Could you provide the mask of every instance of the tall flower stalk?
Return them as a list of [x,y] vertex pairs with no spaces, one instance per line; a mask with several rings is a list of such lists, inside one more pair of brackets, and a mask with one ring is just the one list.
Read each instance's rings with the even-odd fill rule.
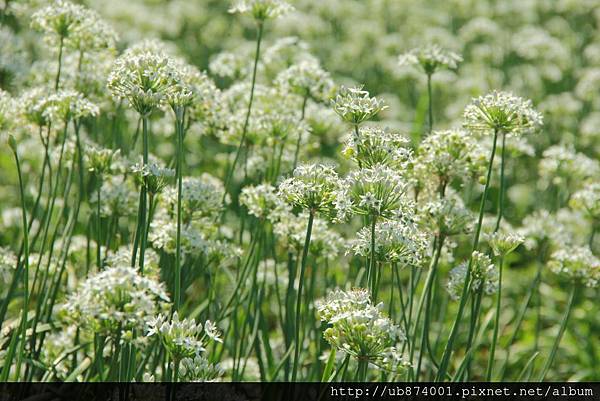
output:
[[[464,113],[465,127],[474,132],[481,132],[486,133],[493,132],[492,147],[489,159],[484,189],[481,199],[478,218],[472,245],[472,252],[478,249],[485,206],[489,190],[494,159],[496,152],[498,136],[508,134],[517,135],[537,130],[542,124],[542,116],[532,108],[531,101],[520,98],[508,93],[495,91],[491,93],[473,100],[466,108]],[[463,288],[457,313],[440,364],[437,376],[437,381],[444,380],[464,310],[471,285],[471,271],[473,260],[472,253],[466,269]],[[472,321],[469,330],[471,334],[474,329],[474,324]]]

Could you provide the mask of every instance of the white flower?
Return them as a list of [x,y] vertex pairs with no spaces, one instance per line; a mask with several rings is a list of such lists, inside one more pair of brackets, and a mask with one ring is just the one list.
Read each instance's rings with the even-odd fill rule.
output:
[[286,14],[294,9],[290,4],[282,0],[237,0],[229,9],[230,14],[231,13],[251,14],[256,20],[260,22]]
[[398,62],[399,66],[414,65],[420,66],[426,74],[431,75],[436,72],[439,68],[456,69],[459,62],[463,61],[461,56],[453,52],[442,49],[439,45],[430,45],[423,47],[417,48],[399,56]]
[[342,86],[339,90],[333,102],[333,108],[335,112],[347,122],[357,125],[371,118],[381,111],[387,108],[383,101],[374,97],[371,98],[368,91],[363,90],[362,87],[352,87],[350,88]]
[[510,93],[504,92],[494,91],[490,93],[472,100],[471,104],[467,105],[464,112],[464,126],[470,130],[486,132],[494,131],[503,132],[506,134],[518,134],[527,133],[539,129],[543,123],[543,118],[541,114],[534,109],[531,100],[525,100]]

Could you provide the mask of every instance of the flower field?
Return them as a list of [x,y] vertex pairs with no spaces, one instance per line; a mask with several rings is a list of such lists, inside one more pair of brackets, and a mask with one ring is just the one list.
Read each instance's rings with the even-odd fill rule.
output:
[[600,318],[598,311],[600,275],[600,5],[591,0],[453,0],[443,1],[373,0],[127,0],[0,0],[0,381],[187,382],[221,381],[300,382],[600,381]]

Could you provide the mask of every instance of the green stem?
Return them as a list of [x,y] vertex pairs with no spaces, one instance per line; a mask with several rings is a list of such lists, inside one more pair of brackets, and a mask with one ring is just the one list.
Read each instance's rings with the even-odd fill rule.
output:
[[431,134],[433,126],[433,114],[432,93],[432,84],[431,80],[432,76],[431,74],[427,74],[427,79],[428,101],[428,134]]
[[292,374],[292,382],[296,382],[300,350],[301,344],[299,343],[300,331],[300,324],[302,293],[304,278],[309,249],[313,223],[315,214],[315,210],[310,210],[305,240],[303,249],[299,280],[298,281],[298,292],[296,300],[295,319],[295,341],[294,360]]
[[247,132],[252,109],[256,81],[257,71],[264,26],[261,21],[258,26],[255,56],[252,77],[249,101],[241,137],[233,163],[230,167],[224,183],[225,190],[221,204],[225,202],[226,197],[234,171],[246,141]]
[[[29,233],[26,210],[24,186],[22,176],[19,158],[15,143],[13,142],[11,146],[14,155],[17,168],[22,213],[23,235],[23,261],[24,271],[22,271],[23,277],[23,286],[24,296],[22,313],[19,332],[20,344],[15,374],[17,381],[19,378],[22,360],[24,356],[24,350],[28,315],[29,293]],[[1,381],[7,381],[10,371],[13,355],[16,345],[17,330],[15,332],[8,355],[6,357],[6,362],[3,368],[2,373]],[[9,141],[15,141],[12,137]]]
[[502,278],[504,259],[502,255],[499,259],[499,283],[496,304],[495,318],[493,336],[489,357],[486,374],[486,381],[491,381],[493,366],[494,359],[497,341],[498,337],[499,325],[500,310],[501,306],[502,284]]
[[[144,177],[141,187],[140,198],[138,227],[140,234],[140,247],[139,264],[140,272],[143,276],[144,268],[144,262],[145,250],[147,242],[146,217],[147,213],[147,187]],[[144,115],[142,120],[143,124],[143,166],[145,167],[148,163],[149,156],[148,143],[148,116]]]
[[373,216],[371,224],[371,237],[370,262],[368,274],[367,276],[371,291],[372,300],[375,304],[377,295],[377,290],[376,285],[377,283],[376,274],[377,276],[376,267],[375,236],[375,230],[377,218],[376,216]]
[[57,73],[55,79],[55,88],[54,86],[55,91],[58,91],[59,87],[61,73],[62,65],[62,57],[64,45],[64,38],[62,35],[60,38],[59,47],[58,62],[58,66]]
[[182,215],[181,211],[182,205],[182,182],[183,139],[183,109],[179,107],[175,109],[176,119],[177,147],[177,166],[176,170],[177,178],[177,223],[176,246],[176,259],[175,272],[174,295],[174,311],[179,310],[181,297],[180,293],[181,291],[181,235]]
[[[299,126],[298,133],[298,138],[297,140],[295,152],[293,165],[293,169],[294,171],[297,166],[297,165],[299,153],[301,142],[302,136],[302,132]],[[299,122],[299,123],[303,121],[305,117],[305,111],[307,103],[308,97],[308,89],[303,99],[301,111],[301,116]]]
[[97,218],[96,225],[97,223],[97,245],[96,247],[97,251],[96,255],[97,265],[98,270],[101,270],[102,266],[101,255],[101,245],[102,241],[101,234],[101,196],[102,178],[100,173],[96,176],[98,177],[97,198],[96,200],[97,202],[96,214]]
[[496,152],[498,133],[498,129],[494,129],[493,143],[487,171],[487,176],[480,204],[479,215],[474,238],[471,255],[470,254],[465,280],[457,314],[450,332],[449,338],[444,351],[437,377],[437,381],[444,380],[449,363],[452,354],[455,341],[463,314],[470,287],[470,274],[473,261],[472,252],[478,248],[486,200],[488,194],[494,158]]
[[575,284],[572,284],[568,299],[565,313],[563,317],[559,332],[555,339],[553,346],[548,359],[542,370],[539,380],[541,383],[545,378],[547,373],[551,366],[565,331],[568,320],[571,312],[576,291],[577,287]]

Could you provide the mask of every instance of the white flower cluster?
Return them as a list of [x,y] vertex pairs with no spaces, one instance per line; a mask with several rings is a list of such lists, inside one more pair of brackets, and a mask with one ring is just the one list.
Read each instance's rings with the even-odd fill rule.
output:
[[486,95],[473,99],[471,103],[467,105],[464,111],[464,126],[470,130],[487,133],[491,131],[496,131],[516,135],[532,132],[540,128],[543,124],[543,118],[541,114],[534,109],[531,100],[525,100],[510,93],[498,91],[494,91]]
[[576,184],[584,180],[595,177],[600,176],[600,163],[596,160],[592,159],[580,152],[576,152],[572,146],[559,144],[551,146],[544,150],[543,154],[538,166],[539,175],[545,185],[552,184],[558,186],[571,183]]
[[399,56],[398,63],[401,66],[406,66],[415,65],[421,67],[426,74],[431,75],[435,73],[439,68],[456,69],[461,61],[463,61],[462,57],[456,53],[444,49],[437,45],[430,45],[422,47],[416,48],[406,53]]
[[2,290],[0,290],[0,296],[4,297],[8,291],[9,286],[12,279],[17,266],[17,259],[15,254],[8,248],[4,247],[0,247],[0,281]]
[[84,158],[88,171],[101,175],[102,175],[111,171],[113,158],[120,154],[120,150],[116,150],[98,147],[93,144],[87,144],[84,149]]
[[[361,288],[349,291],[337,290],[330,292],[326,298],[316,302],[316,307],[319,318],[330,326],[324,331],[324,337],[331,346],[360,360],[367,361],[384,369],[397,370],[405,367],[404,360],[395,347],[397,343],[403,341],[405,337],[401,329],[396,325],[382,312],[383,303],[374,306],[367,291]],[[390,357],[393,353],[394,357]]]
[[132,182],[123,178],[122,176],[110,175],[103,178],[101,192],[101,214],[103,217],[126,216],[132,216],[136,214],[137,210],[137,198],[134,186]]
[[181,78],[173,60],[164,54],[127,52],[115,61],[113,68],[108,78],[108,88],[115,98],[127,100],[140,115],[146,116],[156,109],[164,106],[171,102],[175,101],[175,97],[182,101],[184,96],[186,101],[191,97],[190,91],[180,85]]
[[[375,254],[378,261],[387,262],[399,263],[401,267],[405,266],[412,267],[420,267],[426,254],[428,242],[426,236],[411,219],[405,217],[397,220],[384,221],[376,223],[375,230]],[[350,249],[355,255],[365,256],[369,256],[371,251],[371,227],[363,227],[357,234],[357,238],[349,243]]]
[[193,358],[202,354],[206,350],[205,347],[204,337],[209,337],[212,341],[223,342],[215,325],[210,321],[206,321],[204,326],[200,323],[196,323],[195,319],[187,319],[180,320],[178,313],[174,312],[171,319],[161,313],[147,321],[147,337],[158,336],[169,354],[176,361],[180,361],[184,358]]
[[357,125],[371,118],[387,107],[382,100],[374,97],[370,97],[369,92],[362,89],[362,87],[348,87],[342,86],[339,90],[333,102],[333,109],[342,119],[352,124]]
[[168,306],[169,298],[162,283],[153,278],[141,276],[136,269],[128,266],[119,265],[113,267],[109,267],[80,283],[76,291],[70,295],[63,307],[68,319],[85,330],[98,333],[108,337],[113,337],[123,331],[143,330],[147,320]]
[[322,69],[317,60],[311,59],[307,59],[299,62],[280,72],[274,82],[285,92],[292,92],[302,96],[306,96],[312,98],[313,100],[323,102],[329,99],[332,95],[334,84],[328,72]]
[[261,219],[270,219],[278,214],[277,212],[286,209],[286,205],[277,192],[276,188],[269,184],[261,184],[254,186],[247,186],[242,189],[239,200],[240,204],[244,205],[248,210],[249,214]]
[[289,4],[282,0],[237,0],[229,9],[230,14],[231,13],[249,14],[256,20],[259,22],[278,17],[285,14],[295,9]]
[[56,93],[49,95],[44,102],[44,113],[47,120],[54,122],[67,122],[72,119],[77,120],[84,117],[99,115],[99,108],[94,104],[85,98],[81,93],[70,90],[61,90]]
[[311,211],[317,211],[327,214],[331,212],[339,189],[340,183],[338,175],[333,167],[325,164],[302,164],[295,169],[292,177],[285,179],[279,186],[279,191],[286,201],[292,205]]
[[[302,249],[305,239],[308,221],[308,212],[305,211],[297,215],[288,210],[271,216],[275,222],[273,229],[283,247],[291,252],[297,252]],[[316,256],[331,260],[338,256],[344,247],[344,240],[337,232],[329,228],[326,221],[316,217],[313,222],[312,232],[310,244],[310,253]]]
[[136,176],[138,182],[147,187],[148,193],[153,194],[158,194],[164,189],[175,176],[175,170],[170,168],[164,167],[155,162],[151,162],[147,164],[139,163],[134,164],[131,168],[132,173]]
[[407,146],[409,143],[409,139],[399,133],[387,128],[367,127],[361,127],[358,132],[354,131],[349,134],[345,142],[342,154],[347,157],[352,158],[360,167],[371,167],[379,164],[402,170],[405,169],[412,157],[412,152]]
[[583,211],[590,219],[600,223],[600,182],[594,182],[588,184],[582,189],[573,194],[569,202],[570,206],[574,209]]
[[589,287],[597,287],[600,281],[600,259],[593,254],[589,247],[577,246],[572,246],[567,249],[560,249],[554,252],[551,256],[548,266],[554,273],[561,275],[577,282],[581,282]]
[[219,364],[211,364],[205,356],[201,355],[195,355],[197,356],[182,359],[179,368],[179,381],[186,382],[199,382],[214,381],[223,375],[224,371]]
[[81,51],[95,51],[105,49],[113,49],[118,38],[116,33],[111,26],[104,22],[96,12],[77,4],[62,0],[55,0],[52,4],[35,12],[32,16],[32,27],[37,30],[44,32],[47,40],[56,45],[57,40],[63,40],[65,45],[70,48]]
[[[485,255],[475,250],[472,255],[472,263],[470,273],[470,289],[472,293],[476,293],[480,291],[489,295],[497,291],[499,273],[495,266],[487,255]],[[465,261],[450,271],[447,285],[447,289],[452,299],[457,300],[461,297],[463,290],[469,262]]]
[[502,230],[486,235],[486,238],[495,256],[503,257],[509,254],[514,251],[517,247],[525,241],[524,237],[520,233],[513,231],[509,231]]
[[[203,173],[200,177],[184,177],[182,184],[182,218],[184,222],[205,218],[213,219],[221,212],[223,195],[225,190],[221,181],[207,173]],[[164,191],[162,200],[165,204],[167,211],[172,215],[176,215],[177,195],[177,189],[173,187],[168,187]]]
[[455,179],[463,181],[475,176],[482,175],[485,171],[487,156],[472,135],[462,130],[445,130],[431,132],[420,144],[414,162],[412,174],[416,180],[427,180],[431,183],[433,177],[437,185],[445,186]]
[[351,171],[342,182],[341,189],[335,200],[338,220],[344,220],[353,214],[388,218],[393,216],[395,212],[401,208],[407,188],[407,183],[394,169],[384,165],[378,164],[368,168]]

